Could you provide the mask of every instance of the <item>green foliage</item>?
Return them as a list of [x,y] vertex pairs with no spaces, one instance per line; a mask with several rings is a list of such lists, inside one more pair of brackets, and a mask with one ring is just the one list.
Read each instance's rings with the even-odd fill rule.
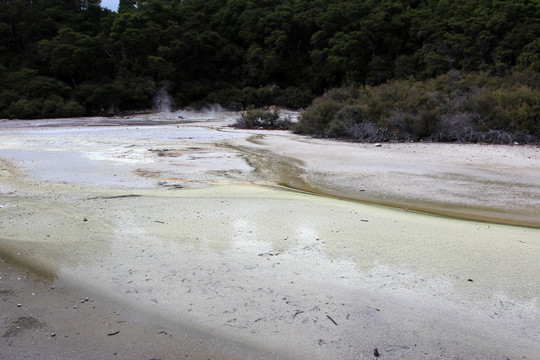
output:
[[[429,102],[446,102],[444,92],[453,90],[448,87],[430,91],[420,88],[419,100],[410,105],[397,104],[402,107],[421,106],[403,121],[397,112],[390,114],[379,91],[373,92],[371,87],[400,81],[427,81],[456,70],[461,73],[480,72],[502,78],[527,71],[537,75],[540,71],[540,0],[491,1],[475,0],[471,1],[321,0],[308,1],[290,0],[255,1],[239,0],[141,1],[121,0],[118,12],[101,9],[97,0],[58,1],[44,0],[0,1],[0,84],[6,96],[0,100],[0,115],[21,117],[70,112],[61,110],[72,100],[85,105],[87,115],[99,113],[104,109],[126,110],[149,108],[157,90],[166,84],[177,105],[214,102],[233,108],[259,107],[273,105],[291,108],[303,108],[328,89],[344,86],[360,89],[374,97],[368,112],[378,122],[381,116],[389,124],[406,122],[413,124],[406,136],[423,137],[423,128],[441,125],[432,120],[439,110],[443,116],[446,108]],[[519,123],[534,123],[534,105],[519,110]],[[331,125],[339,137],[342,119]],[[388,96],[404,96],[391,88],[386,89]],[[500,115],[498,122],[506,124],[508,116]],[[492,95],[506,104],[505,95]],[[521,81],[525,87],[534,85]]]
[[313,93],[307,89],[302,89],[294,87],[290,87],[280,91],[280,92],[277,98],[275,98],[274,103],[275,105],[287,108],[294,109],[298,109],[307,107],[310,104],[314,97]]
[[533,76],[532,81],[526,74],[518,73],[501,78],[494,78],[485,73],[473,73],[463,76],[458,72],[454,71],[424,82],[400,80],[378,86],[361,89],[352,87],[333,90],[324,96],[315,100],[311,106],[304,111],[299,122],[292,128],[296,133],[311,134],[317,136],[347,138],[362,141],[436,141],[510,143],[517,141],[521,143],[540,143],[540,90],[537,73],[528,72],[528,76]]
[[4,73],[0,81],[0,85],[4,89],[0,95],[0,116],[7,118],[33,118],[56,117],[77,116],[82,115],[82,107],[71,102],[68,97],[70,93],[70,87],[64,83],[53,78],[37,75],[37,71],[29,69],[23,69],[17,72]]
[[224,107],[231,110],[239,110],[251,107],[255,108],[274,105],[285,108],[296,109],[307,107],[315,97],[310,91],[292,87],[287,88],[282,90],[276,87],[271,87],[257,88],[247,87],[242,89],[228,88],[211,92],[206,98],[207,102],[214,104],[219,104]]
[[308,108],[303,112],[301,120],[294,125],[294,131],[301,134],[313,134],[317,136],[323,136],[327,135],[327,128],[333,119],[335,114],[338,112],[342,104],[339,102],[331,98],[323,98],[316,98],[312,106]]
[[288,129],[291,124],[290,120],[287,118],[281,118],[277,110],[272,111],[261,109],[248,109],[245,113],[241,115],[239,119],[235,122],[234,126],[240,128],[255,129],[253,128],[272,129]]
[[9,106],[5,113],[8,118],[18,117],[31,119],[40,117],[42,113],[41,111],[40,102],[36,100],[29,100],[24,98],[16,101]]

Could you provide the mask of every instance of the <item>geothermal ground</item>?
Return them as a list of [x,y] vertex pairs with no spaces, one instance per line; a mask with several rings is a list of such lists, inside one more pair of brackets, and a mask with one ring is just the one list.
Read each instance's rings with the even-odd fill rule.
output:
[[236,130],[230,127],[238,114],[181,112],[122,117],[0,122],[0,358],[83,359],[373,359],[526,359],[540,359],[540,267],[540,151],[539,147],[438,144],[355,144],[303,137],[284,131]]

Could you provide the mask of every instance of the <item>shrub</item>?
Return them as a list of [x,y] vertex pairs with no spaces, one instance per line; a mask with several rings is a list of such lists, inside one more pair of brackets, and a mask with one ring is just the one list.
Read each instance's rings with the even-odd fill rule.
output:
[[420,140],[435,141],[509,143],[516,141],[521,143],[540,142],[540,86],[530,78],[540,80],[539,75],[528,69],[522,73],[518,72],[502,77],[494,77],[484,73],[472,73],[463,75],[455,70],[423,82],[414,82],[406,80],[397,80],[374,87],[333,89],[322,97],[314,100],[311,106],[303,112],[293,130],[298,133],[329,137],[347,138],[363,141],[416,141]]
[[345,105],[334,114],[326,130],[325,135],[331,137],[339,137],[343,138],[347,137],[351,137],[351,130],[359,124],[364,123],[367,119],[367,107],[364,105],[355,105]]
[[28,100],[23,98],[11,104],[11,105],[7,111],[9,118],[17,118],[32,119],[41,117],[41,105],[40,101],[36,100]]
[[62,107],[59,114],[59,117],[75,117],[82,116],[84,113],[84,109],[81,105],[74,101],[67,101]]
[[291,125],[290,119],[285,117],[283,119],[276,110],[272,111],[265,110],[261,109],[248,109],[245,114],[242,114],[237,120],[234,125],[235,127],[247,129],[253,129],[257,128],[268,129],[288,129]]
[[275,105],[286,108],[293,109],[298,109],[307,107],[313,100],[314,96],[311,90],[306,90],[294,87],[290,87],[280,91],[278,96],[275,100]]
[[43,103],[42,112],[42,117],[61,117],[61,110],[64,104],[64,100],[59,96],[54,95],[50,95]]
[[311,134],[317,136],[325,136],[327,132],[327,127],[336,112],[340,109],[341,105],[338,101],[328,98],[323,97],[314,100],[313,104],[302,113],[298,122],[293,127],[294,132],[302,134]]
[[237,111],[242,108],[253,107],[255,108],[267,106],[277,106],[285,108],[296,109],[305,108],[310,104],[314,97],[311,91],[294,87],[290,87],[282,90],[276,87],[269,87],[257,88],[248,87],[243,89],[228,88],[214,91],[205,98],[208,103],[219,104],[228,109]]
[[216,90],[208,95],[207,99],[208,103],[215,104],[219,104],[227,109],[234,111],[238,111],[244,106],[245,102],[245,92],[239,89],[231,88]]

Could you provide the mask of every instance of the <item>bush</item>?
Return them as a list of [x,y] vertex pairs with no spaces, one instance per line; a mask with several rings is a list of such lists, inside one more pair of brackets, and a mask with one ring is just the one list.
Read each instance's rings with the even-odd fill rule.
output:
[[298,122],[293,127],[294,132],[302,134],[311,134],[316,136],[325,137],[328,130],[327,127],[333,118],[335,113],[339,110],[341,105],[339,102],[329,98],[322,97],[314,100],[313,104],[302,113]]
[[314,96],[311,90],[306,90],[294,87],[290,87],[280,91],[278,96],[275,100],[275,105],[286,108],[293,109],[298,109],[307,107],[313,100]]
[[314,97],[311,91],[293,87],[290,87],[283,90],[276,87],[269,87],[257,88],[247,87],[241,90],[233,88],[222,89],[214,91],[205,98],[208,103],[219,104],[228,109],[237,111],[243,108],[253,107],[258,108],[266,106],[277,106],[292,109],[298,109],[307,107],[310,104]]
[[540,142],[540,87],[531,78],[538,79],[538,75],[527,70],[527,75],[518,72],[502,77],[494,77],[484,73],[474,73],[463,75],[455,70],[424,82],[415,82],[404,80],[394,81],[375,87],[368,87],[361,89],[351,87],[331,90],[321,98],[317,98],[301,115],[293,130],[298,133],[326,137],[348,138],[360,141],[434,141],[511,143],[515,141],[522,143]]
[[74,101],[68,101],[61,108],[58,116],[61,117],[78,117],[83,115],[84,113],[84,109],[81,105]]
[[335,113],[327,127],[325,132],[325,136],[342,138],[351,136],[351,130],[354,128],[365,128],[357,125],[362,124],[367,121],[367,109],[365,105],[345,105]]
[[16,118],[31,119],[40,118],[42,113],[41,108],[41,101],[36,100],[21,99],[11,104],[7,111],[7,113],[9,118]]
[[245,94],[242,90],[233,88],[229,88],[225,89],[217,90],[208,95],[206,99],[208,103],[213,104],[219,104],[228,110],[237,111],[241,110],[245,105]]
[[287,129],[291,127],[291,122],[289,118],[282,118],[276,110],[272,111],[265,110],[261,109],[249,109],[246,113],[241,115],[239,119],[235,122],[234,126],[239,128],[250,129],[260,128],[265,129]]
[[60,113],[62,108],[64,104],[64,100],[59,96],[54,95],[50,95],[43,103],[42,112],[42,117],[61,117]]

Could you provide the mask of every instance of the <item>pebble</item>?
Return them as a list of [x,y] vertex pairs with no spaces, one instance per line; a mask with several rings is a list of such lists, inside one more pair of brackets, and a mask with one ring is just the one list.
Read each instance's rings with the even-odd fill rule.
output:
[[17,307],[21,307],[23,305],[19,303],[18,305],[17,303]]

